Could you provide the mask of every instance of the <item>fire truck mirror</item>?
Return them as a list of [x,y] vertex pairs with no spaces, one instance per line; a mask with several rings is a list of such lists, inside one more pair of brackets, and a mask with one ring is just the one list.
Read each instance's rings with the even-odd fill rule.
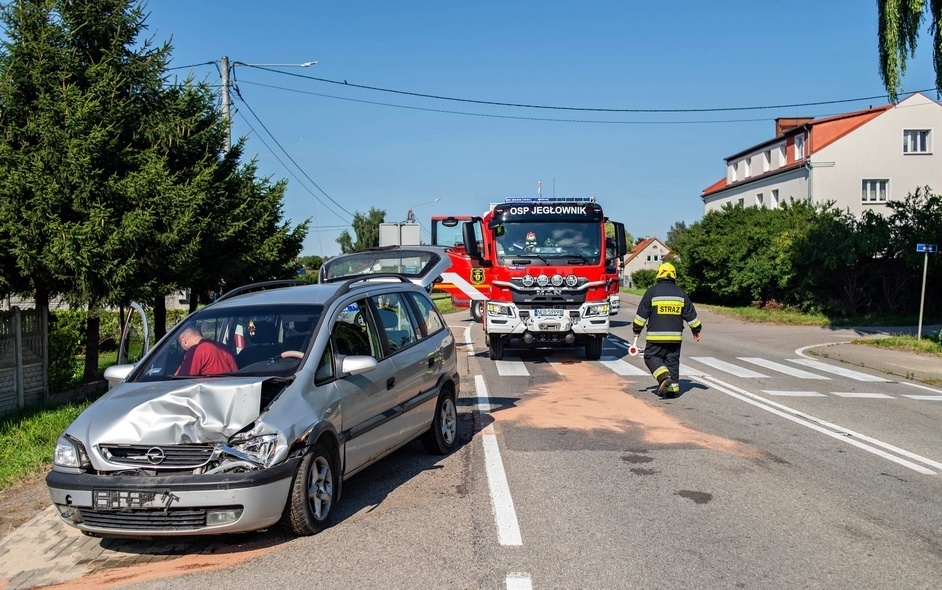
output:
[[476,238],[474,226],[476,222],[465,222],[462,226],[462,232],[465,249],[468,256],[474,259],[482,259],[481,251]]

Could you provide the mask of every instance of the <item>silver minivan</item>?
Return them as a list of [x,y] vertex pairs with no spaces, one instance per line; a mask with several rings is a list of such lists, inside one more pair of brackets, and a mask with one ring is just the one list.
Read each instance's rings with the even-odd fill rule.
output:
[[105,374],[114,387],[82,413],[59,438],[47,486],[61,519],[89,534],[101,536],[149,536],[229,533],[267,528],[279,522],[296,535],[314,534],[328,525],[345,479],[418,437],[430,453],[447,454],[456,447],[459,383],[454,339],[426,290],[450,264],[443,248],[418,246],[374,249],[330,259],[321,270],[320,283],[295,287],[269,282],[237,289],[187,317],[136,363],[113,366]]

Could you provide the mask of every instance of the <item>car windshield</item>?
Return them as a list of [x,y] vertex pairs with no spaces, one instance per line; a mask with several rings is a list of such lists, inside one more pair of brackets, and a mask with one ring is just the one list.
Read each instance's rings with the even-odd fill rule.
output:
[[260,305],[218,308],[211,306],[188,317],[174,329],[134,375],[133,381],[160,381],[172,379],[207,378],[227,376],[271,376],[290,377],[295,373],[308,351],[314,329],[322,312],[322,305]]
[[439,256],[433,252],[417,250],[398,249],[394,250],[385,250],[379,249],[344,255],[324,263],[323,270],[326,281],[364,275],[394,273],[410,278],[422,277],[438,262]]
[[[574,222],[560,223],[520,223],[508,222],[495,228],[498,257],[507,258],[531,258],[535,263],[558,264],[598,264],[600,257],[601,233],[599,224]],[[553,260],[558,258],[575,259],[576,262]]]

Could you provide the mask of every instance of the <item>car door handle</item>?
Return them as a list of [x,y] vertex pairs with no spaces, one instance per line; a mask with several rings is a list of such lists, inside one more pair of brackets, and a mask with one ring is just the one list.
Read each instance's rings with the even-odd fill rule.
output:
[[386,385],[386,389],[388,390],[392,389],[395,385],[395,377],[389,377],[391,378],[387,379]]

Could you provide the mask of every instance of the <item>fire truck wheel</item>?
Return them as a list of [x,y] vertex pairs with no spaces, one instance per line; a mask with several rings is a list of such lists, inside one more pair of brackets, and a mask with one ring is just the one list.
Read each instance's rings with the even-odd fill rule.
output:
[[502,336],[498,335],[492,335],[489,339],[489,356],[490,360],[502,360],[504,349],[504,344]]
[[470,313],[471,317],[474,321],[478,323],[482,323],[483,319],[483,301],[472,301],[470,308]]
[[598,360],[601,358],[604,340],[602,336],[588,336],[585,345],[585,352],[587,360]]

